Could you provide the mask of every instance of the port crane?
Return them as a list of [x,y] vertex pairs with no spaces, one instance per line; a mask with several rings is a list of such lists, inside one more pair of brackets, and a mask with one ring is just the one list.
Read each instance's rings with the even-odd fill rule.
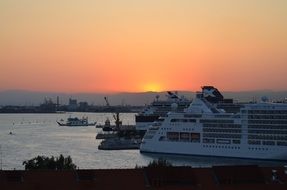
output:
[[[122,121],[120,121],[119,114],[119,113],[117,110],[116,112],[112,114],[114,119],[115,119],[116,129],[116,130],[120,130],[119,129],[122,124]],[[110,107],[110,104],[108,100],[108,97],[104,97],[106,104],[107,107]]]

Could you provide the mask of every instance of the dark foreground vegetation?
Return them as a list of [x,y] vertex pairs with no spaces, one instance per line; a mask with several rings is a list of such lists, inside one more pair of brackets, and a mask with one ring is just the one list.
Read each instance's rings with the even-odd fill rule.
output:
[[145,167],[139,167],[135,169],[95,169],[73,170],[77,167],[72,163],[70,156],[65,157],[61,155],[58,157],[51,157],[39,156],[24,162],[26,171],[20,170],[0,170],[0,190],[29,190],[33,189],[50,190],[60,190],[64,189],[75,190],[100,189],[111,190],[117,189],[132,190],[164,190],[162,189],[171,190],[185,189],[202,190],[216,190],[220,189],[229,190],[249,189],[256,190],[287,190],[287,172],[286,167],[281,166],[267,167],[261,167],[254,165],[214,166],[207,168],[195,168],[184,166],[172,166],[169,162],[164,159],[153,160]]
[[149,162],[147,166],[140,166],[136,165],[135,168],[136,169],[151,168],[166,168],[173,167],[173,165],[168,161],[162,158],[160,158]]
[[35,170],[39,169],[43,170],[47,169],[48,170],[73,170],[77,168],[77,166],[72,162],[72,158],[70,156],[64,157],[62,154],[58,157],[53,157],[55,156],[50,157],[42,156],[38,156],[29,160],[23,162],[24,167],[25,165],[25,170]]

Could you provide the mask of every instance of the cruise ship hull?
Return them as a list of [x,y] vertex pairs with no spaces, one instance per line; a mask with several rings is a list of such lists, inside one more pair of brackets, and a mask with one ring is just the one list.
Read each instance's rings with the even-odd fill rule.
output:
[[160,141],[149,143],[143,141],[140,147],[140,152],[153,153],[171,154],[182,155],[187,155],[206,156],[225,157],[254,159],[271,160],[287,160],[287,151],[285,147],[277,147],[275,150],[274,147],[265,148],[254,148],[247,145],[246,146],[242,145],[238,146],[222,145],[206,145],[199,143],[196,144],[188,142],[168,142]]

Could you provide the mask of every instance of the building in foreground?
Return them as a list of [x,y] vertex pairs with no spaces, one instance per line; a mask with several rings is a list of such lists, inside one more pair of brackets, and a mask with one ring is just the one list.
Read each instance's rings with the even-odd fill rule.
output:
[[287,190],[287,172],[285,167],[260,167],[253,165],[251,166],[215,166],[211,168],[172,167],[159,167],[153,168],[151,167],[135,169],[107,169],[87,170],[53,171],[44,170],[24,171],[15,170],[13,171],[0,171],[0,190],[56,190],[60,189],[79,190],[106,189],[129,190],[162,189],[171,190],[179,189],[202,190],[216,190],[220,189],[227,190],[235,189],[270,190]]

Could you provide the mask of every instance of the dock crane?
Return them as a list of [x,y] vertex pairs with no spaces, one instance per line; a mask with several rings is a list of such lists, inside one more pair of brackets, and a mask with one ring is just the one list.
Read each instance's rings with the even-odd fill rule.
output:
[[[114,114],[113,112],[113,118],[115,119],[116,129],[117,130],[119,130],[121,125],[122,125],[122,121],[120,121],[119,114],[119,113],[117,110]],[[110,107],[110,104],[108,100],[108,97],[104,97],[106,104],[107,107]]]

